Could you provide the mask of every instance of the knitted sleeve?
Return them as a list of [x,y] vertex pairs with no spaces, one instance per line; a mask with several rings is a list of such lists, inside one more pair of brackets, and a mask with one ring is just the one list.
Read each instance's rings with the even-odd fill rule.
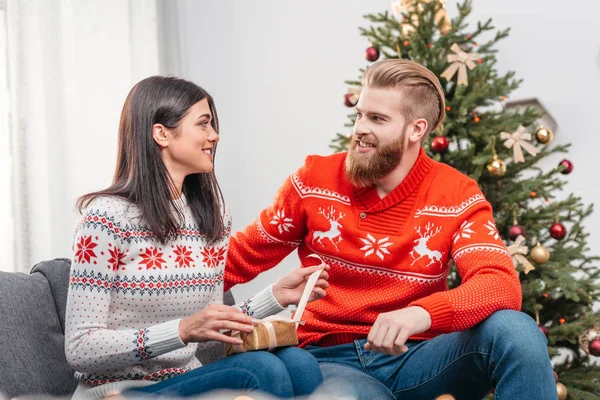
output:
[[260,319],[273,315],[285,310],[277,301],[273,294],[273,285],[269,285],[269,286],[256,295],[236,305],[241,311],[250,316]]
[[[235,305],[239,309],[247,315],[260,319],[283,311],[285,308],[278,303],[273,294],[272,284],[258,294]],[[215,274],[216,288],[210,301],[209,304],[223,304],[223,286],[225,263],[219,263],[216,268]],[[223,248],[225,243],[230,240],[228,231],[221,244],[215,247]],[[226,210],[225,217],[227,226],[231,226],[231,218],[228,210]],[[198,347],[202,347],[200,343]]]
[[491,205],[485,199],[476,182],[470,179],[462,184],[459,192],[470,206],[461,214],[457,216],[457,228],[452,240],[451,254],[462,280],[460,287],[444,292],[438,292],[413,302],[409,305],[423,307],[430,313],[432,320],[430,331],[437,333],[445,333],[469,329],[485,319],[497,310],[506,309],[520,310],[522,298],[520,282],[508,251],[501,239],[494,221]]
[[306,216],[302,204],[301,190],[298,186],[298,182],[304,182],[312,164],[312,157],[308,156],[305,165],[290,176],[279,189],[272,204],[261,212],[257,219],[243,230],[232,236],[230,243],[225,272],[225,290],[229,290],[233,285],[250,281],[259,274],[275,266],[300,245],[306,233]]
[[111,291],[119,271],[127,261],[128,245],[121,235],[127,223],[122,217],[123,205],[116,200],[100,199],[90,204],[75,232],[73,244],[73,253],[65,322],[65,350],[67,359],[70,365],[79,372],[91,373],[123,368],[183,347],[178,331],[179,319],[137,329],[130,329],[115,327],[116,323],[111,321],[109,329],[108,313],[111,306]]

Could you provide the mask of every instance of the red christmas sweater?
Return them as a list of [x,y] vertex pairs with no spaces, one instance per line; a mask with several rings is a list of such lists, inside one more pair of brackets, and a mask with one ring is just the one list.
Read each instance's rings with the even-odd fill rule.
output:
[[[321,300],[309,303],[303,317],[306,323],[297,329],[301,345],[315,344],[325,346],[347,343],[359,338],[365,338],[379,314],[412,306],[420,306],[428,311],[432,320],[431,329],[411,339],[429,339],[440,334],[471,328],[499,309],[520,309],[522,297],[520,283],[510,256],[496,229],[490,204],[485,199],[476,182],[448,166],[430,159],[422,150],[407,178],[382,200],[374,188],[360,189],[352,186],[345,177],[344,163],[347,152],[324,157],[308,156],[303,166],[290,176],[279,190],[271,206],[263,210],[255,222],[231,237],[225,271],[225,291],[236,284],[249,281],[262,272],[275,266],[297,247],[300,261],[306,266],[314,264],[313,258],[305,258],[315,252],[331,267],[327,295]],[[463,282],[458,288],[448,290],[446,278],[453,259]]]

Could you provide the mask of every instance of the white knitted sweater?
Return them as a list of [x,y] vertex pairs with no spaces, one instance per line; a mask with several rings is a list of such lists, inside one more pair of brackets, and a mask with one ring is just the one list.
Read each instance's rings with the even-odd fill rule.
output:
[[[211,303],[222,303],[224,266],[231,226],[231,216],[225,215],[225,231],[221,240],[213,246],[207,246],[183,197],[172,204],[184,214],[185,221],[174,240],[164,246],[155,240],[142,218],[140,210],[133,204],[116,197],[102,197],[95,200],[87,209],[74,235],[72,265],[66,314],[65,341],[66,355],[80,382],[75,397],[98,398],[112,391],[151,384],[200,367],[195,352],[208,344],[183,343],[179,337],[178,328],[180,320],[204,308]],[[237,306],[249,315],[261,318],[283,310],[272,295],[272,288],[268,287],[253,298]]]

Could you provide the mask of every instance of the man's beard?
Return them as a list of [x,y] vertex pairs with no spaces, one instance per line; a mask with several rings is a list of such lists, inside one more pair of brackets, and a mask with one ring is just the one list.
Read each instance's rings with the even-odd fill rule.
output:
[[361,188],[366,187],[370,187],[393,171],[401,162],[405,148],[405,142],[406,126],[399,138],[388,144],[381,145],[375,144],[375,148],[373,154],[362,154],[357,151],[358,142],[354,137],[350,144],[348,153],[345,162],[345,168],[347,177],[353,185]]

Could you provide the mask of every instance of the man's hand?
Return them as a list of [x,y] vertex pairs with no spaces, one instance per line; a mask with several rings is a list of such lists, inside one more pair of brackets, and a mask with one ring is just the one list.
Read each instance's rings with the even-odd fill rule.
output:
[[379,314],[374,324],[369,333],[365,346],[365,350],[374,351],[385,354],[396,356],[407,351],[408,349],[405,343],[409,337],[427,331],[431,326],[431,316],[424,308],[416,306],[412,306],[400,310]]
[[321,298],[325,296],[325,289],[329,286],[328,279],[328,274],[329,266],[323,268],[322,264],[310,267],[298,268],[289,274],[281,278],[273,287],[273,295],[282,307],[286,307],[291,304],[298,305],[310,275],[317,270],[323,269],[315,285],[309,298],[310,302]]

